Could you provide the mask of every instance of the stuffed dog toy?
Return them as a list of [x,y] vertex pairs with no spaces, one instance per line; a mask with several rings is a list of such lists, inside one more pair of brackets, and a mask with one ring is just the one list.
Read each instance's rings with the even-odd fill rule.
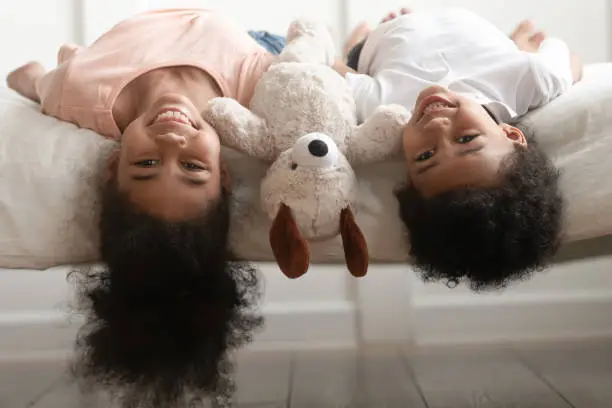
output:
[[242,153],[269,162],[270,166],[261,184],[261,204],[272,221],[269,236],[270,245],[280,269],[288,278],[298,278],[308,271],[309,263],[309,241],[327,240],[341,235],[348,270],[354,277],[363,277],[367,272],[369,259],[366,241],[355,219],[354,213],[358,197],[358,183],[351,166],[385,160],[400,154],[401,148],[401,133],[409,118],[409,112],[402,107],[394,105],[383,106],[358,126],[355,103],[351,89],[344,79],[332,68],[335,52],[333,41],[325,25],[304,19],[293,21],[288,31],[288,45],[259,81],[248,109],[232,98],[214,98],[204,116],[217,131],[223,144]]

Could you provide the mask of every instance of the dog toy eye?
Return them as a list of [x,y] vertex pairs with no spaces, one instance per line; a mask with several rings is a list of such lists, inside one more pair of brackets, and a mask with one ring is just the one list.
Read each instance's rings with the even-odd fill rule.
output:
[[296,163],[292,163],[291,166],[291,170],[296,170],[298,166],[298,164]]
[[332,168],[338,163],[340,153],[337,146],[333,139],[326,134],[314,132],[305,135],[299,138],[294,144],[291,155],[292,162],[305,167],[316,169]]

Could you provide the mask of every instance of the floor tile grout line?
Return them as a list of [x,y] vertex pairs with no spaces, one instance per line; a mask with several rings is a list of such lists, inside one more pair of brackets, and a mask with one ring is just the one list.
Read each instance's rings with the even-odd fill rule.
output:
[[540,370],[537,369],[527,361],[521,353],[515,349],[511,349],[511,354],[526,368],[548,387],[552,391],[562,399],[568,406],[568,408],[577,408],[557,387],[542,374]]
[[425,407],[426,408],[430,408],[424,393],[419,382],[415,371],[410,362],[408,357],[401,347],[395,347],[395,351],[399,356],[403,363],[403,365],[406,370],[409,377],[413,383]]
[[62,385],[63,381],[64,374],[60,374],[52,380],[51,383],[44,388],[39,392],[31,399],[26,403],[25,408],[32,408],[42,400],[46,396],[53,392],[55,388]]
[[365,389],[365,386],[361,386],[366,383],[365,376],[364,378],[367,364],[366,359],[366,353],[362,346],[356,350],[354,364],[355,362],[352,378],[351,395],[351,399],[349,403],[348,407],[358,406],[363,397],[364,396],[359,394]]
[[285,408],[291,408],[292,403],[293,387],[295,374],[296,356],[296,352],[291,352],[290,355],[289,365],[288,386],[288,391],[286,395],[286,400],[284,404]]

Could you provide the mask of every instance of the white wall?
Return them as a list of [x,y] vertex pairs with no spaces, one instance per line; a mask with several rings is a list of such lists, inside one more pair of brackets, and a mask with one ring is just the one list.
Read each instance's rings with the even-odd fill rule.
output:
[[374,24],[389,10],[396,10],[405,4],[417,9],[444,6],[456,6],[469,7],[480,13],[508,32],[523,18],[530,18],[550,34],[562,37],[588,62],[598,62],[610,60],[612,49],[609,21],[612,14],[609,0],[493,0],[381,0],[375,1],[353,0],[310,0],[306,1],[260,0],[256,1],[236,0],[23,0],[19,1],[4,1],[0,7],[0,44],[3,54],[0,64],[0,76],[4,77],[13,68],[27,61],[35,59],[42,61],[49,69],[55,65],[56,52],[60,45],[67,42],[88,44],[122,18],[142,10],[164,7],[207,7],[219,9],[231,14],[246,28],[265,29],[283,34],[290,19],[303,15],[320,18],[327,22],[339,44],[343,43],[347,30],[361,20],[366,20]]
[[28,61],[36,59],[43,61],[47,67],[54,67],[58,48],[63,43],[75,41],[79,36],[78,11],[73,0],[20,0],[18,1],[3,1],[0,7],[0,48],[2,52],[2,58],[0,58],[0,75],[4,78],[11,69]]

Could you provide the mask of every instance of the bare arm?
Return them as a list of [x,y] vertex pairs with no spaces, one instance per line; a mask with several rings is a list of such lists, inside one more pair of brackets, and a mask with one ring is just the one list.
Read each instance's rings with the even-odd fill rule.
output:
[[337,59],[336,59],[332,67],[337,72],[342,76],[344,77],[348,73],[356,73],[356,71],[349,67],[347,65],[344,61]]
[[31,62],[24,65],[9,73],[6,79],[8,87],[23,96],[37,103],[40,103],[40,98],[36,89],[36,82],[46,73],[44,68],[39,62]]
[[570,61],[573,78],[573,82],[574,84],[578,82],[582,79],[583,75],[583,63],[581,59],[575,54],[572,53],[570,59],[571,57],[571,63]]

